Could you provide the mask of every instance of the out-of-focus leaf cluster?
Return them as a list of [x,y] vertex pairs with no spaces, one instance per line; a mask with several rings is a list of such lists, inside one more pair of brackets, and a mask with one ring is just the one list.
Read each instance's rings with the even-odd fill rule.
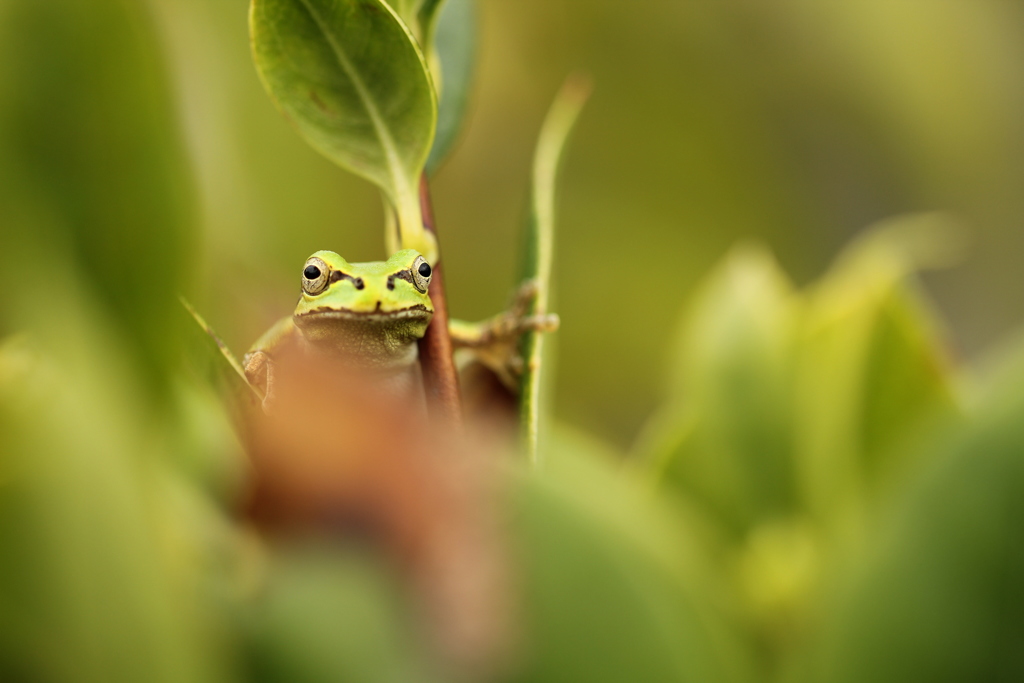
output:
[[[670,400],[652,422],[636,453],[663,493],[674,499],[727,584],[765,669],[775,675],[809,675],[808,680],[933,680],[922,671],[941,672],[955,681],[967,671],[1020,666],[1021,660],[994,645],[1024,619],[1017,606],[1003,613],[997,593],[1012,601],[1013,590],[992,576],[1021,576],[1007,524],[1014,514],[998,491],[1024,483],[1011,471],[1024,456],[1009,425],[988,413],[1003,397],[972,404],[962,370],[955,367],[940,325],[916,282],[915,271],[945,259],[956,235],[940,216],[916,216],[878,226],[849,247],[823,279],[798,291],[763,248],[737,248],[706,282],[689,308],[676,343],[676,366]],[[994,639],[991,652],[979,644],[979,631]]]
[[[909,219],[866,233],[813,285],[795,287],[763,248],[737,248],[705,282],[687,308],[674,348],[669,393],[627,464],[608,446],[562,425],[553,430],[539,471],[473,442],[460,453],[494,465],[477,479],[415,441],[360,461],[388,440],[350,430],[336,445],[352,462],[311,447],[313,429],[283,439],[272,483],[287,490],[278,507],[308,526],[287,544],[251,530],[252,470],[266,463],[245,457],[223,399],[238,389],[237,379],[176,301],[196,262],[192,182],[151,18],[142,6],[117,0],[11,0],[0,7],[0,329],[0,679],[48,681],[397,680],[615,681],[801,681],[1014,680],[1022,676],[1024,477],[1024,355],[1019,348],[975,377],[952,353],[914,273],[937,259],[950,238],[934,216]],[[487,663],[474,662],[467,644],[500,615],[504,641]],[[371,424],[393,441],[410,425],[406,415],[380,410]],[[317,505],[334,485],[349,508]],[[619,311],[613,325],[630,326],[630,313]],[[286,419],[274,439],[302,423]]]

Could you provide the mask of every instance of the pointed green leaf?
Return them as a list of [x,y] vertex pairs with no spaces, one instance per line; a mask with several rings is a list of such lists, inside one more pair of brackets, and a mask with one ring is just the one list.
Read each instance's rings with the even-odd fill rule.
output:
[[811,511],[828,517],[874,490],[903,469],[914,452],[913,440],[935,420],[956,412],[952,367],[934,316],[908,277],[915,269],[933,260],[950,240],[931,217],[918,217],[885,227],[852,245],[823,279],[805,293],[796,293],[766,254],[737,252],[698,294],[678,344],[677,375],[669,403],[651,424],[638,450],[656,469],[664,482],[678,492],[701,501],[726,527],[739,531],[776,516]]
[[946,246],[953,242],[940,219],[925,216],[907,218],[876,228],[846,250],[826,277],[809,292],[807,313],[804,319],[797,384],[798,444],[802,489],[809,509],[822,512],[859,499],[905,467],[915,452],[913,440],[936,420],[956,415],[959,401],[954,391],[952,364],[937,320],[911,278],[914,270],[947,259]]
[[[551,107],[543,124],[534,157],[531,191],[531,201],[523,270],[523,282],[535,282],[537,294],[528,313],[532,315],[547,314],[553,253],[555,213],[555,186],[558,167],[565,143],[590,92],[589,82],[577,77],[566,81]],[[531,330],[524,335],[521,347],[524,366],[520,387],[520,416],[522,440],[530,462],[537,462],[538,452],[541,391],[541,362],[543,347],[543,334]]]
[[792,411],[793,343],[800,311],[800,299],[771,256],[762,249],[748,247],[735,250],[700,290],[689,312],[677,343],[676,380],[669,404],[649,429],[641,457],[655,465],[663,482],[669,487],[701,501],[733,530],[744,530],[760,519],[793,513],[795,505],[792,441]]
[[437,108],[430,77],[416,41],[394,11],[382,0],[252,0],[250,20],[254,58],[265,87],[307,142],[334,162],[378,184],[395,210],[402,247],[417,249],[433,262],[437,255],[434,237],[423,229],[419,203],[419,182],[434,136]]
[[257,399],[262,399],[257,389],[248,382],[243,367],[234,354],[189,302],[182,297],[181,303],[198,328],[193,327],[194,334],[190,335],[190,360],[194,370],[208,380],[211,385],[218,388],[226,395],[237,399],[251,394]]

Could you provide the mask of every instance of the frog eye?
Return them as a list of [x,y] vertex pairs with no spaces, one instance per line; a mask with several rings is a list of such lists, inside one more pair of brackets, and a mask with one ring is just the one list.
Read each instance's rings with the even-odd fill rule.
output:
[[430,279],[432,274],[432,269],[423,256],[419,256],[413,264],[411,269],[414,286],[421,292],[426,293],[429,288]]
[[327,288],[329,281],[330,269],[324,261],[315,257],[308,259],[304,267],[303,272],[302,287],[307,294],[316,295],[322,292]]

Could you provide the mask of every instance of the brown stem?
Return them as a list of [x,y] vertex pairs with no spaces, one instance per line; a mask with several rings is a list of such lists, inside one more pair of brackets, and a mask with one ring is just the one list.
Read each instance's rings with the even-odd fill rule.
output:
[[[434,315],[425,335],[419,342],[419,356],[422,368],[426,396],[432,413],[445,422],[454,425],[461,424],[461,404],[458,377],[453,359],[452,346],[448,328],[448,310],[440,254],[433,270],[429,292],[434,308]],[[436,236],[432,205],[426,174],[421,177],[420,190],[420,203],[425,228]]]

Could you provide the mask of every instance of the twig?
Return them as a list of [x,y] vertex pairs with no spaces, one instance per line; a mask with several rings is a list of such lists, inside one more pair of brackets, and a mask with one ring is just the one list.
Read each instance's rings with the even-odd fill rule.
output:
[[[440,255],[433,269],[429,292],[434,308],[434,315],[425,335],[419,342],[419,356],[422,368],[425,391],[431,413],[445,423],[455,426],[461,425],[462,415],[458,377],[453,359],[452,345],[448,329],[448,313],[441,258]],[[427,178],[424,173],[420,183],[420,203],[425,228],[437,236]]]

